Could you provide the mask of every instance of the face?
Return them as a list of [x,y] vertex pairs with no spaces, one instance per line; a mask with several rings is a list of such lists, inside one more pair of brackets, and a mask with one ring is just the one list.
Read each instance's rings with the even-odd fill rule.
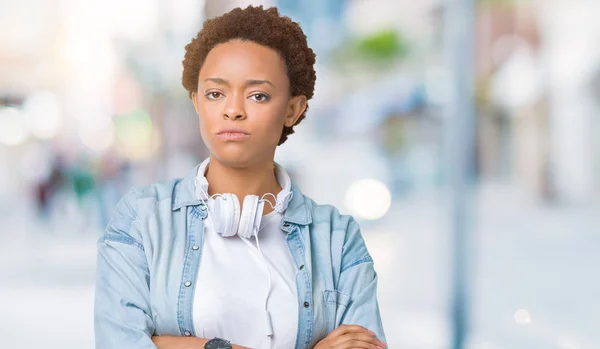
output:
[[272,161],[284,126],[292,126],[305,109],[306,97],[302,96],[291,97],[289,83],[285,63],[279,53],[268,47],[249,41],[234,40],[216,46],[209,52],[200,71],[197,92],[191,96],[198,115],[201,135],[212,156],[231,167],[243,167],[266,161]]

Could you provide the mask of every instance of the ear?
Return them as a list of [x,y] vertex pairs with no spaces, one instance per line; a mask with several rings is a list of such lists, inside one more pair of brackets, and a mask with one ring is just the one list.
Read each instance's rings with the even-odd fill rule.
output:
[[192,91],[191,97],[194,107],[195,110],[197,115],[199,116],[200,115],[199,112],[198,100],[197,99],[198,95],[197,91],[193,92]]
[[288,111],[286,115],[284,124],[286,127],[290,127],[294,125],[298,119],[307,108],[307,99],[305,95],[295,96],[290,98],[288,105]]

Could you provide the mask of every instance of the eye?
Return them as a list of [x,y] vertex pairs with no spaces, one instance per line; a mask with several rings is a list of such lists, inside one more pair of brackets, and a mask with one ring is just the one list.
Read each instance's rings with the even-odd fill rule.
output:
[[264,102],[269,100],[270,98],[271,97],[263,93],[257,93],[250,96],[250,98],[251,98],[258,102]]
[[217,99],[223,96],[223,94],[219,92],[215,91],[212,91],[205,94],[205,96],[209,99]]

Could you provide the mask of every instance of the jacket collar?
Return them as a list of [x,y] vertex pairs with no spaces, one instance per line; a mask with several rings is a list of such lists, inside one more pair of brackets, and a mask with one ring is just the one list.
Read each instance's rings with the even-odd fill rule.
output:
[[[193,169],[189,171],[185,177],[175,183],[173,191],[172,210],[177,210],[185,206],[195,206],[203,204],[203,200],[196,197],[195,184],[196,176],[200,165],[196,165]],[[293,195],[291,200],[284,214],[283,222],[291,223],[299,225],[307,225],[312,223],[312,216],[305,197],[292,179],[291,188]]]

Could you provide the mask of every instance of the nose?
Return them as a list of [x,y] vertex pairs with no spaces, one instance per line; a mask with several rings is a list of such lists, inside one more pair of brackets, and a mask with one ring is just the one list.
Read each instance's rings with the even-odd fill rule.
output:
[[227,99],[223,115],[224,119],[241,120],[245,119],[246,117],[244,108],[243,97],[234,95]]

